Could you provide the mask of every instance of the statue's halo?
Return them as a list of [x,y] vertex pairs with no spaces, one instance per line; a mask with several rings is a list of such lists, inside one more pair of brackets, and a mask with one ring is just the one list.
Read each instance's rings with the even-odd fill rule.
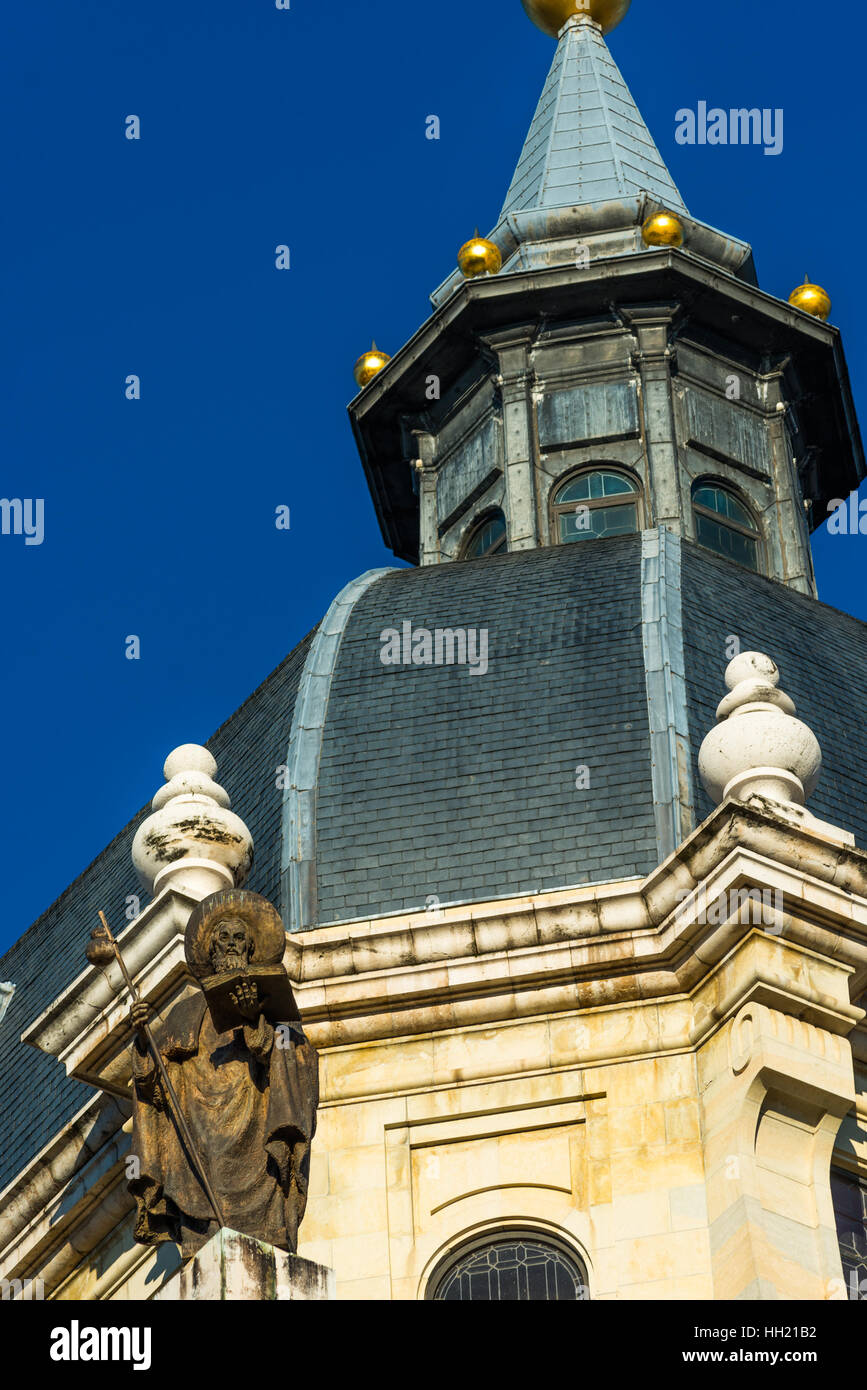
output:
[[209,954],[211,933],[218,921],[228,915],[238,917],[247,924],[254,941],[253,968],[280,965],[283,959],[285,948],[285,932],[280,915],[269,901],[256,893],[238,889],[217,891],[201,901],[192,912],[185,933],[185,955],[190,972],[199,980],[214,973]]

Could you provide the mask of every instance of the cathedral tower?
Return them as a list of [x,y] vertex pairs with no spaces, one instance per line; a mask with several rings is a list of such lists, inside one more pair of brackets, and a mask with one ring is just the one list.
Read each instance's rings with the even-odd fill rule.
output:
[[817,600],[808,534],[866,473],[840,338],[822,290],[807,285],[787,304],[759,289],[749,244],[690,213],[605,44],[630,0],[523,0],[531,17],[557,41],[552,66],[496,226],[462,247],[458,267],[433,294],[433,314],[391,358],[374,346],[359,361],[351,421],[386,545],[410,567],[373,569],[345,585],[319,624],[208,741],[208,751],[184,743],[165,765],[168,782],[0,962],[0,980],[17,983],[0,1030],[0,1100],[7,1130],[0,1162],[0,1274],[42,1281],[55,1298],[151,1298],[172,1267],[135,1243],[133,1202],[125,1185],[130,1089],[128,1012],[82,955],[98,907],[122,922],[134,860],[146,890],[141,910],[118,936],[141,997],[162,1014],[187,988],[183,931],[203,894],[242,882],[277,906],[286,928],[284,959],[307,1035],[320,1054],[320,1105],[299,1254],[335,1270],[338,1299],[826,1300],[867,1295],[867,743],[867,626]]
[[815,593],[808,532],[827,518],[829,499],[846,496],[864,478],[864,460],[839,334],[832,326],[760,290],[749,244],[690,215],[594,19],[587,13],[569,16],[560,30],[554,59],[500,215],[490,237],[499,271],[466,278],[458,269],[432,295],[435,313],[353,402],[350,412],[384,538],[397,556],[426,566],[477,555],[494,546],[514,551],[658,526],[705,545],[803,593]]

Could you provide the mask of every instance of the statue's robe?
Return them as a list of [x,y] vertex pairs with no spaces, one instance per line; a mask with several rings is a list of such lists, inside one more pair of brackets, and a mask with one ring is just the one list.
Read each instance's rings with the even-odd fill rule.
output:
[[[315,1130],[318,1095],[318,1055],[296,1024],[280,1046],[273,1026],[261,1017],[258,1025],[217,1033],[203,993],[177,1004],[168,1017],[160,1049],[181,1109],[229,1227],[294,1253],[307,1197],[311,1141]],[[184,1149],[152,1057],[132,1045],[135,1097],[132,1153],[138,1160],[138,1175],[127,1184],[138,1205],[134,1239],[147,1245],[174,1240],[186,1255],[193,1253],[219,1228],[213,1209]]]

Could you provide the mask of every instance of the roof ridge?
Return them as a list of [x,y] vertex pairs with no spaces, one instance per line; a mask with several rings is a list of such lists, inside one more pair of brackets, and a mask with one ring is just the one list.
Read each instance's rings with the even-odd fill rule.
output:
[[250,694],[223,722],[206,740],[206,745],[216,739],[238,714],[248,706],[260,693],[264,688],[287,664],[314,635],[321,625],[321,618],[307,633],[271,671]]
[[562,33],[500,214],[500,221],[517,211],[586,205],[625,198],[647,192],[675,211],[687,211],[679,192],[626,83],[597,26],[579,21],[569,23]]
[[[601,33],[594,30],[592,36],[600,46],[604,56],[600,56],[600,70],[594,69],[595,84],[606,119],[606,129],[608,133],[620,192],[626,197],[627,193],[626,181],[619,149],[619,140],[621,133],[617,131],[614,122],[615,113],[612,109],[612,103],[616,98],[617,77],[625,89],[625,84],[608,50]],[[603,79],[607,74],[615,90],[612,94],[605,90]],[[613,77],[605,72],[606,65],[613,69]]]
[[551,120],[545,152],[542,181],[540,187],[540,194],[544,198],[545,186],[547,181],[556,130],[556,114],[559,104],[560,96],[566,68],[565,56],[566,52],[565,46],[558,44],[551,70],[539,104],[540,108],[547,87],[558,61],[560,69],[553,87],[553,106],[555,118]]
[[[0,966],[21,947],[30,933],[42,927],[47,917],[61,907],[64,902],[80,885],[104,857],[108,855],[130,832],[143,815],[151,809],[149,801],[134,813],[126,823],[61,892],[58,896],[51,901],[10,945],[0,957]],[[306,644],[321,624],[317,623],[291,650],[251,693],[206,740],[207,746],[222,733],[228,726],[263,690],[268,684]]]

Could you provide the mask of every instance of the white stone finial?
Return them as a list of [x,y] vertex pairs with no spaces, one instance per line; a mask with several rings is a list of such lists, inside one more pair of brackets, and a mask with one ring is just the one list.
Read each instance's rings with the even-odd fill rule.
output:
[[15,985],[10,982],[0,982],[0,1022],[1,1022],[15,992]]
[[198,772],[210,778],[216,776],[217,764],[212,754],[205,747],[195,744],[186,744],[178,747],[169,754],[164,764],[164,775],[167,781],[185,772]]
[[218,890],[242,885],[252,864],[253,842],[246,825],[230,809],[229,795],[213,780],[218,766],[208,749],[192,743],[176,747],[163,764],[167,784],[158,790],[152,801],[153,812],[138,829],[132,845],[132,859],[142,881],[156,896],[167,884],[199,900]]
[[743,801],[756,794],[779,803],[802,806],[817,784],[821,770],[821,750],[813,732],[795,716],[795,704],[778,686],[780,674],[776,664],[762,653],[745,652],[732,659],[724,676],[730,692],[717,706],[718,725],[704,738],[699,755],[699,771],[707,793],[718,803],[731,796]]

